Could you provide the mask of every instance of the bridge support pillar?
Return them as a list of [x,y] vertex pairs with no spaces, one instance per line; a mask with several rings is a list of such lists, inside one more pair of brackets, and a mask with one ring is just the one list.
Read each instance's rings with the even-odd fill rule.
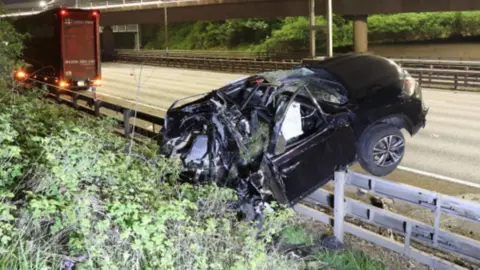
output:
[[115,52],[114,35],[113,30],[111,26],[105,26],[103,29],[102,37],[103,49],[102,57],[102,61],[110,61],[114,60]]
[[315,16],[315,0],[309,0],[309,45],[310,57],[315,59],[316,55],[316,36],[315,23],[316,25]]
[[357,52],[361,52],[363,53],[368,51],[368,25],[367,23],[368,15],[355,15],[353,21],[353,31],[354,47],[354,51]]
[[137,27],[137,32],[135,34],[135,50],[139,51],[141,48],[141,25],[138,24]]

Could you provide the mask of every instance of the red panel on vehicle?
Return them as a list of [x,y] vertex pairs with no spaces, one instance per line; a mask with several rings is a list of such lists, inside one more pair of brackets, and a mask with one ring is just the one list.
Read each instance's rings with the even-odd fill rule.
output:
[[95,27],[94,20],[90,19],[82,19],[70,18],[66,17],[64,23],[63,29],[64,37],[63,47],[64,57],[64,72],[66,79],[81,80],[92,79],[96,77],[96,60]]

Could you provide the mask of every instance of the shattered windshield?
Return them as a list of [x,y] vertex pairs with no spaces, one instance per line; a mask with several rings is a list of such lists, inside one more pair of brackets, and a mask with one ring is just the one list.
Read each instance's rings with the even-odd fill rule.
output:
[[346,90],[339,84],[333,81],[330,74],[328,74],[325,70],[302,67],[295,69],[261,73],[260,75],[270,82],[280,82],[285,83],[283,90],[294,92],[301,86],[306,86],[315,99],[322,101],[341,105],[347,103],[348,99]]

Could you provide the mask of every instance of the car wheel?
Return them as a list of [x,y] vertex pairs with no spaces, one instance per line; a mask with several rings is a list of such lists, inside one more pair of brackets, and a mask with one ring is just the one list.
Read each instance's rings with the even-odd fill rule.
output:
[[359,158],[359,162],[363,169],[364,169],[372,175],[381,177],[389,174],[396,169],[402,160],[405,152],[405,139],[401,131],[397,127],[385,124],[379,124],[381,125],[376,125],[368,129],[362,136],[359,142],[357,151]]

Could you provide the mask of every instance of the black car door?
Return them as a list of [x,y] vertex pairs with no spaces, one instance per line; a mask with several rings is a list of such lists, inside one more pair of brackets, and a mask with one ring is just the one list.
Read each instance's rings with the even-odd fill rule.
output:
[[332,115],[326,115],[317,104],[313,97],[305,99],[300,95],[293,95],[289,102],[285,102],[285,109],[277,110],[278,114],[276,122],[269,151],[271,156],[270,160],[278,174],[285,193],[282,197],[291,205],[296,203],[324,184],[331,180],[335,170],[350,164],[355,160],[356,151],[355,144],[355,136],[346,113],[339,113]]

